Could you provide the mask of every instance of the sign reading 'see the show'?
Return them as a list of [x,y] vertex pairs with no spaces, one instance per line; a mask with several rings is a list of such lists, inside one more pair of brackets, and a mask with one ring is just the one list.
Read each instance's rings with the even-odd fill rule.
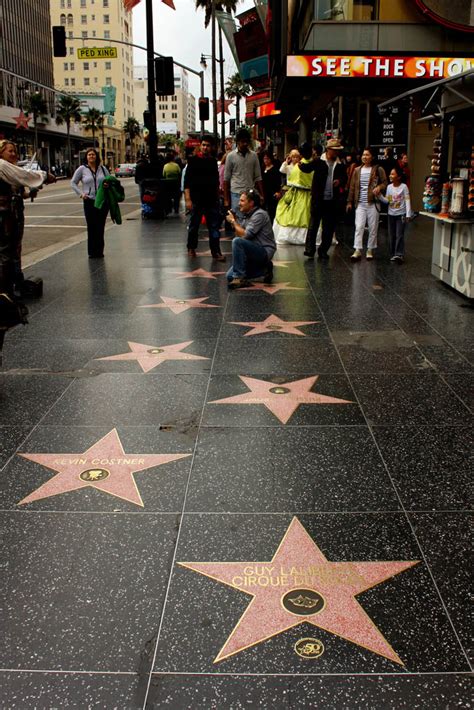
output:
[[455,76],[474,67],[474,58],[436,57],[394,56],[366,56],[330,55],[326,56],[290,55],[287,59],[287,77],[313,77],[391,78],[425,79],[440,79]]

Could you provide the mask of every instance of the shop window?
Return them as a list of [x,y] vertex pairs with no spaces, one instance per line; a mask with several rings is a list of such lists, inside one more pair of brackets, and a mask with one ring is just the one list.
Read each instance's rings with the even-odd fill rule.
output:
[[349,21],[363,22],[376,20],[376,0],[315,0],[315,19],[319,21],[338,21],[342,22]]

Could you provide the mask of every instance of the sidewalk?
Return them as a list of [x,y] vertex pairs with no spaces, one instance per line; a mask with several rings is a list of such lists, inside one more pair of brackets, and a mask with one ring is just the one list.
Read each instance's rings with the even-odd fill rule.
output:
[[[467,302],[430,276],[431,230],[421,218],[412,226],[405,265],[390,264],[382,246],[374,263],[350,264],[348,248],[336,247],[329,262],[306,262],[299,247],[277,251],[274,288],[228,292],[223,272],[229,267],[204,256],[190,262],[185,252],[185,227],[179,218],[160,223],[130,219],[107,232],[105,261],[88,260],[84,243],[44,259],[30,271],[44,278],[45,297],[31,305],[29,326],[13,330],[6,338],[0,384],[0,508],[3,632],[0,647],[0,708],[177,708],[310,708],[439,709],[469,707],[469,486],[471,477],[473,313]],[[188,272],[198,268],[214,273],[191,279]]]

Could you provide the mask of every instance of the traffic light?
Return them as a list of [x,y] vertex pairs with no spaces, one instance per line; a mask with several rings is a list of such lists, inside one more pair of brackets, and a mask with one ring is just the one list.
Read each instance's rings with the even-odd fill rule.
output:
[[67,56],[66,43],[66,32],[64,26],[52,26],[53,40],[53,57],[63,57]]
[[206,97],[200,97],[199,100],[199,120],[202,122],[209,120],[209,99]]
[[175,93],[173,58],[171,57],[157,57],[155,60],[155,91],[157,95],[171,95]]
[[148,109],[143,112],[143,123],[145,128],[149,130],[151,129],[153,125],[151,113]]
[[229,122],[229,130],[231,135],[234,135],[236,131],[236,119],[230,119]]

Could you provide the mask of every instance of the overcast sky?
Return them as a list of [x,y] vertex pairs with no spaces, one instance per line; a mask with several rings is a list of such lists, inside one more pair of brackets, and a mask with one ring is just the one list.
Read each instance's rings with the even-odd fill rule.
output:
[[[211,55],[211,28],[204,29],[204,11],[195,9],[195,0],[174,0],[176,10],[174,11],[159,0],[155,0],[153,9],[154,19],[154,37],[155,51],[166,56],[172,56],[176,60],[200,72],[200,53]],[[133,11],[133,25],[134,43],[146,46],[146,37],[145,4],[143,0]],[[236,66],[224,37],[224,78],[225,84],[230,76],[236,72]],[[200,95],[199,82],[199,77],[189,74],[190,91],[197,99]],[[208,97],[212,98],[210,61],[208,59],[208,68],[205,72],[205,90]],[[146,53],[139,50],[134,50],[134,65],[146,65]],[[254,6],[253,0],[241,0],[237,6],[238,14]],[[244,114],[244,102],[241,102],[241,114]],[[219,73],[217,94],[219,97]]]

